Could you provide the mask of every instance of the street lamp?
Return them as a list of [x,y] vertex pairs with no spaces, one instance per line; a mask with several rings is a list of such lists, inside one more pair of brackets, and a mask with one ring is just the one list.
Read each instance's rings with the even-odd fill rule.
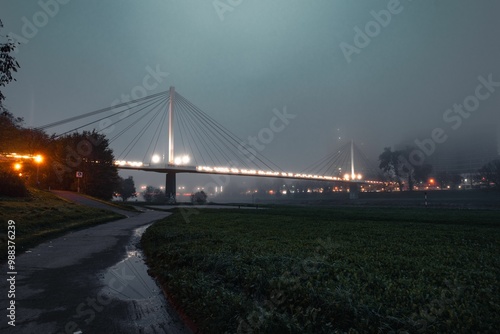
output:
[[35,161],[37,165],[37,169],[36,182],[37,186],[39,186],[39,166],[43,161],[43,157],[40,155],[38,155],[34,157],[34,161]]

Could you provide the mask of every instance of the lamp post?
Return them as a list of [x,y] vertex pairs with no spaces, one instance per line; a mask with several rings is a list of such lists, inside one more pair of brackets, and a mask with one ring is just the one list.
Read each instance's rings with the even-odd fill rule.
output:
[[39,186],[39,166],[43,161],[43,157],[40,155],[38,155],[34,157],[34,159],[37,165],[37,167],[36,182],[37,186]]

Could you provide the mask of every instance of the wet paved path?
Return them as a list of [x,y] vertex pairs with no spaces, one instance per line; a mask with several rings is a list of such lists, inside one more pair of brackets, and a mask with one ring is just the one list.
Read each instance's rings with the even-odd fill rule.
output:
[[[161,291],[152,279],[147,274],[140,250],[136,248],[142,233],[149,224],[168,215],[164,212],[149,211],[139,214],[124,211],[130,217],[83,230],[71,232],[63,236],[41,244],[23,254],[18,254],[16,261],[16,327],[7,324],[7,282],[5,278],[7,270],[6,264],[1,265],[0,296],[1,318],[0,333],[112,333],[190,333],[178,318],[163,296]],[[86,205],[101,207],[105,204],[69,193],[57,193],[76,202],[84,201]],[[121,210],[111,207],[106,208],[114,211]]]

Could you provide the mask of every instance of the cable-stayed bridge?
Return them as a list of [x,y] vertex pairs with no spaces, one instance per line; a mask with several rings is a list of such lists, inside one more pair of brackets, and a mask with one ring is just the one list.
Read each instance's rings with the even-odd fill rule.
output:
[[[71,129],[60,133],[55,137],[62,136],[83,129],[91,127],[98,132],[106,135],[115,153],[115,164],[119,169],[136,170],[166,174],[166,195],[175,201],[176,189],[176,174],[181,173],[216,174],[338,182],[350,184],[351,197],[357,197],[359,184],[377,184],[381,182],[365,177],[376,174],[375,169],[353,141],[345,144],[334,152],[323,157],[301,172],[294,172],[281,168],[258,151],[253,149],[236,135],[170,87],[169,91],[159,93],[48,124],[38,128],[43,130],[72,123],[81,123]],[[130,138],[117,155],[119,138]]]

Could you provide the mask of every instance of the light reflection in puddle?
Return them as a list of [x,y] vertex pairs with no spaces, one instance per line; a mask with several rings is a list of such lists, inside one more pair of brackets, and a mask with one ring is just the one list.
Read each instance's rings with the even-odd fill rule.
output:
[[131,240],[127,246],[127,258],[106,270],[102,275],[101,279],[105,284],[103,291],[106,295],[123,300],[141,300],[155,298],[162,293],[156,283],[148,274],[148,269],[144,262],[142,251],[136,248],[136,244],[140,242],[140,238],[149,225],[134,230]]
[[[113,299],[122,301],[126,303],[127,315],[121,319],[113,319],[114,322],[119,323],[120,333],[130,332],[147,334],[152,333],[192,334],[192,331],[187,328],[180,319],[173,308],[168,304],[163,295],[162,291],[156,283],[147,273],[147,267],[144,262],[142,251],[135,246],[139,243],[142,235],[151,224],[135,229],[126,249],[126,258],[103,272],[100,276],[103,287],[100,293],[103,293]],[[130,331],[124,331],[125,328]]]

